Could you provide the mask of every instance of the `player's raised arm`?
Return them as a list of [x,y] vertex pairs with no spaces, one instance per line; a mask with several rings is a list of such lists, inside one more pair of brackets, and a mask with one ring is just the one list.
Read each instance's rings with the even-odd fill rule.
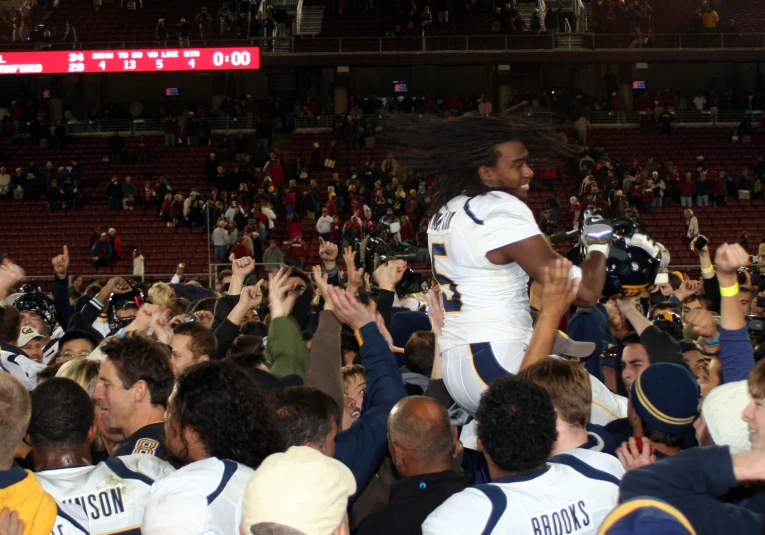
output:
[[[578,267],[573,266],[571,276],[582,279],[574,304],[583,307],[593,307],[601,297],[606,278],[606,259],[613,230],[610,224],[600,216],[587,216],[585,221],[581,240],[587,251],[587,258]],[[540,234],[488,252],[486,256],[489,261],[498,265],[516,262],[535,280],[542,280],[544,268],[560,257]]]

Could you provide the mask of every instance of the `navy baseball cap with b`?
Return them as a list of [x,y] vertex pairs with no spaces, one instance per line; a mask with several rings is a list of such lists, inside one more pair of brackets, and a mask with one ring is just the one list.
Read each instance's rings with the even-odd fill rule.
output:
[[638,376],[631,391],[633,406],[637,415],[651,428],[664,433],[675,435],[681,434],[690,429],[696,419],[700,393],[695,377],[685,368],[677,364],[669,363],[658,363],[650,366]]

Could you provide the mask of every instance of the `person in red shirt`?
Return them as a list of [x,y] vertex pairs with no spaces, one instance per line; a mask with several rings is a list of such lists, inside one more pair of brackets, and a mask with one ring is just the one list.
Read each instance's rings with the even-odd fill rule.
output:
[[722,200],[723,183],[719,176],[718,172],[716,170],[712,170],[710,174],[710,180],[712,187],[712,200],[711,198],[712,205],[716,207],[719,200]]
[[238,259],[250,256],[249,250],[244,243],[244,236],[237,240],[237,242],[232,248],[229,255],[234,255],[234,259]]
[[570,208],[572,215],[572,228],[578,228],[579,223],[581,219],[582,213],[582,206],[578,201],[577,197],[573,196],[570,199]]
[[302,224],[300,216],[297,214],[293,214],[290,219],[288,230],[289,239],[293,239],[297,236],[302,235]]
[[293,239],[289,242],[287,252],[288,264],[302,269],[308,258],[309,250],[308,244],[302,240],[302,234],[296,234]]
[[117,236],[117,232],[115,228],[108,228],[108,241],[110,242],[112,251],[111,261],[116,262],[121,258],[123,250],[121,240],[119,236]]
[[342,228],[339,217],[336,214],[333,218],[333,221],[330,225],[330,233],[331,241],[339,247],[342,241]]
[[271,177],[274,188],[277,190],[281,189],[285,183],[285,176],[283,168],[277,160],[273,159],[269,165],[266,172]]
[[326,205],[327,214],[333,217],[337,215],[338,211],[335,201],[336,194],[334,192],[329,194],[329,198]]
[[689,171],[685,175],[685,179],[679,183],[678,188],[681,194],[681,207],[692,207],[693,203],[693,197],[696,190],[696,186],[693,180],[692,175]]
[[400,240],[403,242],[413,243],[415,238],[415,233],[414,228],[408,216],[402,216],[400,223]]
[[295,211],[297,200],[296,194],[294,190],[287,190],[283,201],[285,208],[287,214],[293,214]]

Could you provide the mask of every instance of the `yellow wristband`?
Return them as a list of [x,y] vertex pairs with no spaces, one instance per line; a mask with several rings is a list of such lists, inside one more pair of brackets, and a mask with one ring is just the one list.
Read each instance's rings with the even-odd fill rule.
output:
[[710,266],[701,270],[702,273],[714,273],[715,269],[714,270],[714,266],[710,265]]
[[736,296],[739,292],[739,284],[737,283],[733,285],[728,287],[720,287],[720,293],[722,297],[731,297]]

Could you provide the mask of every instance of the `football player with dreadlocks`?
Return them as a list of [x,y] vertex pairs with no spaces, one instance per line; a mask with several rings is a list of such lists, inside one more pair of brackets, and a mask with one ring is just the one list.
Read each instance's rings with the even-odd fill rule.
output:
[[[546,269],[560,257],[544,238],[526,201],[534,173],[529,164],[530,153],[562,156],[574,153],[551,129],[505,115],[498,117],[465,117],[449,120],[407,116],[405,120],[395,122],[391,130],[395,141],[404,148],[399,159],[411,168],[435,176],[428,233],[433,272],[442,291],[445,320],[439,344],[443,357],[443,377],[451,397],[470,413],[475,413],[481,393],[497,376],[518,373],[533,331],[527,289],[529,277],[542,281]],[[610,224],[599,216],[588,216],[585,220],[581,239],[587,250],[587,258],[578,266],[571,266],[569,278],[581,280],[575,305],[592,307],[600,297],[605,282],[606,262],[612,231]]]

